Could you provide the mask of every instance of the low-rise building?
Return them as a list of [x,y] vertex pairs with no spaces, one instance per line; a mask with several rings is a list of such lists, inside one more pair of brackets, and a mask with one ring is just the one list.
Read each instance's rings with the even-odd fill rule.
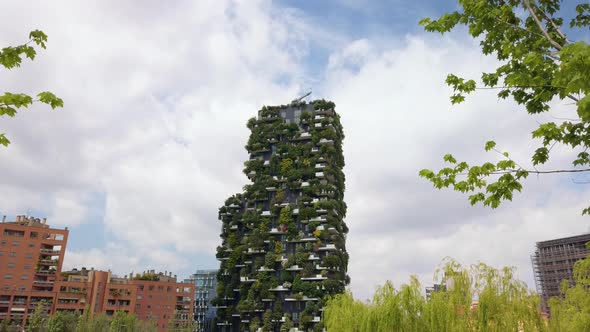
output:
[[194,294],[195,287],[193,282],[177,282],[177,277],[168,272],[158,274],[153,270],[139,274],[119,277],[110,272],[84,268],[61,272],[62,268],[69,231],[49,227],[44,219],[21,216],[17,216],[15,221],[7,222],[4,216],[0,225],[0,321],[6,319],[12,324],[25,326],[28,317],[42,301],[45,305],[45,313],[50,314],[60,311],[67,311],[79,314],[88,309],[91,315],[104,313],[111,318],[117,310],[136,314],[139,319],[156,322],[160,331],[167,331],[172,320],[180,324],[192,322],[194,318]]

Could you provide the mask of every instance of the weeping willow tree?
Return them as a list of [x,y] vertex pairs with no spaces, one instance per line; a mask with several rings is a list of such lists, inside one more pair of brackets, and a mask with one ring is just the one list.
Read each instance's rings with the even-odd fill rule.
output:
[[338,295],[329,300],[324,310],[324,320],[328,331],[373,331],[377,332],[404,331],[449,331],[453,332],[472,331],[498,332],[513,331],[551,331],[549,325],[540,312],[540,298],[527,288],[525,283],[514,278],[514,268],[495,269],[482,263],[465,268],[453,260],[447,260],[435,273],[435,281],[442,285],[441,291],[433,292],[428,300],[422,294],[422,286],[416,277],[411,278],[409,284],[404,284],[397,290],[389,281],[377,289],[372,301],[366,302],[355,300],[350,292]]

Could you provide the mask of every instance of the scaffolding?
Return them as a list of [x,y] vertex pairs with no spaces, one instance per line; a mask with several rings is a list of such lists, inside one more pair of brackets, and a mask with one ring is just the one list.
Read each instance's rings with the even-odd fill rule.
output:
[[537,243],[535,252],[531,257],[534,272],[535,284],[537,291],[542,296],[542,310],[549,314],[548,300],[552,297],[557,297],[561,296],[560,286],[564,280],[568,280],[572,284],[574,283],[573,276],[573,270],[575,262],[588,256],[590,250],[586,247],[586,243],[590,241],[590,233],[581,235],[558,239],[540,242]]

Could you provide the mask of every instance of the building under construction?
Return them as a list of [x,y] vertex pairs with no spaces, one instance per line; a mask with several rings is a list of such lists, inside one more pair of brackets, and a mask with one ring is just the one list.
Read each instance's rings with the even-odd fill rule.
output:
[[590,250],[586,247],[586,243],[590,241],[590,233],[581,235],[545,241],[537,243],[535,252],[531,257],[535,278],[537,292],[542,296],[542,308],[545,313],[549,314],[548,300],[551,297],[561,296],[560,287],[563,280],[568,280],[572,284],[574,283],[573,276],[573,270],[575,262],[588,256]]

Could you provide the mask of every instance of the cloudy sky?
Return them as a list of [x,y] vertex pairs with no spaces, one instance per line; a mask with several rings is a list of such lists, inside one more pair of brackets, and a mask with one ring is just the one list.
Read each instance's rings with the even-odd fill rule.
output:
[[[553,113],[531,118],[521,108],[484,90],[456,108],[450,105],[444,79],[449,72],[474,77],[496,65],[495,60],[481,55],[476,43],[462,30],[443,36],[421,32],[417,20],[452,10],[454,1],[384,1],[334,0],[316,1],[258,0],[142,1],[37,1],[3,0],[1,5],[0,46],[25,42],[29,30],[40,29],[49,34],[48,48],[18,69],[0,72],[1,91],[34,93],[50,89],[65,100],[65,108],[52,111],[41,105],[0,121],[0,128],[14,143],[0,150],[0,213],[13,219],[18,213],[48,218],[50,225],[71,229],[65,267],[93,267],[123,274],[148,268],[172,271],[184,278],[196,269],[217,267],[214,251],[220,240],[217,210],[227,196],[240,191],[249,180],[240,172],[248,156],[244,148],[249,133],[245,124],[262,105],[283,104],[312,89],[312,97],[334,100],[346,133],[345,145],[348,215],[351,288],[358,298],[366,298],[388,278],[398,285],[416,273],[425,285],[432,284],[433,271],[446,255],[466,264],[482,261],[497,266],[517,266],[518,276],[534,288],[530,259],[536,241],[588,232],[588,218],[580,215],[590,200],[590,186],[572,183],[572,176],[531,177],[514,201],[495,210],[470,206],[465,196],[448,191],[438,191],[416,175],[421,168],[441,168],[441,156],[451,151],[457,158],[472,161],[499,158],[483,151],[484,142],[493,139],[523,165],[530,165],[530,155],[538,142],[530,142],[530,132],[541,122],[572,113],[572,105],[556,103]],[[561,167],[572,157],[565,151],[555,150],[555,162],[546,168]],[[590,180],[581,174],[575,180]]]

